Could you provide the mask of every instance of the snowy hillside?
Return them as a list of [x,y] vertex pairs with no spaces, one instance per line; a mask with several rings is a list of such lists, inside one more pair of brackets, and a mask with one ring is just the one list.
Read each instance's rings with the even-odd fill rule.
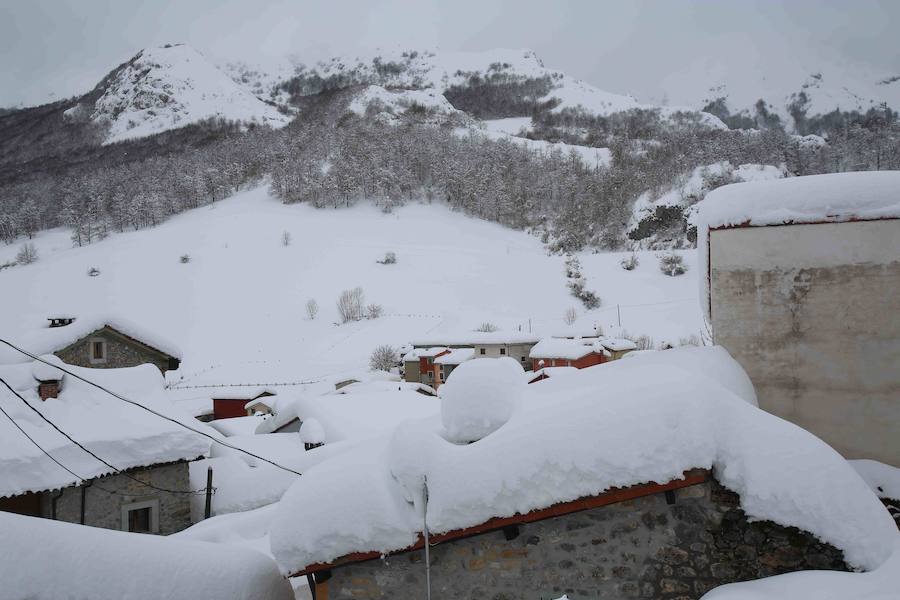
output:
[[[640,103],[631,96],[607,92],[559,71],[547,68],[533,51],[526,49],[496,49],[482,52],[458,52],[379,50],[368,56],[340,56],[308,66],[297,59],[284,59],[265,66],[250,67],[244,64],[228,64],[223,67],[236,82],[263,99],[281,103],[287,101],[281,87],[294,76],[302,93],[314,93],[324,81],[332,85],[359,83],[375,84],[389,88],[432,89],[444,94],[451,86],[465,84],[471,76],[486,77],[498,74],[530,79],[549,78],[552,90],[534,100],[558,99],[559,103],[552,109],[557,112],[567,108],[581,108],[593,114],[602,116],[637,108],[658,108]],[[700,121],[711,128],[724,128],[723,124],[714,116],[703,113]],[[671,116],[679,110],[695,112],[692,108],[666,107],[662,109],[663,116]]]
[[106,143],[147,136],[207,119],[216,118],[281,127],[290,119],[237,85],[190,46],[177,44],[143,50],[124,65],[114,71],[100,84],[103,93],[92,106],[77,105],[66,112],[71,117],[90,111],[90,121],[108,125]]
[[[41,258],[35,264],[0,270],[0,288],[17,292],[6,296],[0,322],[4,337],[18,338],[31,329],[45,326],[48,315],[66,312],[83,317],[110,315],[140,325],[181,348],[184,360],[181,371],[188,385],[212,369],[235,383],[255,383],[316,378],[366,367],[369,355],[377,344],[400,345],[418,337],[471,331],[487,320],[502,328],[547,332],[590,331],[596,321],[608,330],[619,323],[632,335],[648,334],[658,343],[700,333],[700,317],[694,268],[681,278],[662,276],[652,253],[641,253],[641,266],[630,273],[619,268],[620,253],[581,255],[585,284],[603,299],[601,308],[586,313],[566,287],[563,256],[549,256],[536,237],[449,211],[444,206],[413,203],[387,215],[368,204],[341,210],[314,209],[306,205],[282,205],[258,187],[207,207],[185,212],[154,228],[116,235],[85,247],[72,249],[67,230],[44,230],[33,240]],[[342,290],[361,285],[367,302],[383,304],[385,316],[339,326],[335,301]],[[564,324],[564,312],[575,305],[580,319],[572,329]],[[315,298],[321,308],[315,321],[306,318],[305,303]],[[14,256],[17,246],[0,246],[0,264]],[[377,264],[388,250],[397,253],[397,265]],[[694,251],[684,252],[689,267],[695,265]],[[283,231],[290,232],[290,245],[282,245]],[[86,274],[92,266],[101,272],[93,278]]]

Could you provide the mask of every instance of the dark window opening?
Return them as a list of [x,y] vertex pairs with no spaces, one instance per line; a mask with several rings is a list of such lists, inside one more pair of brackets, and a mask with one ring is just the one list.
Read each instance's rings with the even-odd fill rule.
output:
[[504,348],[500,348],[500,353],[501,355],[505,355],[506,353],[506,349]]
[[105,358],[105,345],[103,341],[93,341],[92,344],[92,356],[94,359],[101,360]]
[[138,533],[151,533],[151,507],[146,507],[128,511],[128,531]]

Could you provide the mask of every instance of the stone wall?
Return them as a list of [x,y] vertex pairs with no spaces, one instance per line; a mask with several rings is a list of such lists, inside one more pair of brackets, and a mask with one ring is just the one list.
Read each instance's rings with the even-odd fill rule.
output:
[[714,343],[724,346],[745,370],[754,384],[761,407],[814,433],[848,458],[868,458],[891,464],[900,464],[900,368],[900,220],[875,221],[726,229],[711,231],[710,242],[712,328]]
[[[674,491],[674,505],[662,493],[519,526],[519,536],[508,542],[502,530],[440,544],[431,548],[432,598],[476,600],[555,599],[567,593],[569,600],[642,598],[672,600],[696,599],[717,585],[805,569],[847,570],[841,552],[801,531],[767,522],[749,523],[738,506],[737,497],[712,481]],[[425,582],[424,551],[416,551],[333,569],[326,583],[328,600],[424,597]]]
[[[159,504],[159,534],[166,535],[180,531],[190,526],[190,496],[186,494],[172,494],[147,487],[123,475],[112,475],[91,480],[97,484],[85,487],[85,525],[118,530],[122,529],[122,505],[130,503],[156,499]],[[176,490],[190,490],[188,463],[180,462],[129,471],[129,476],[161,488]],[[79,523],[81,516],[82,485],[61,490],[62,494],[56,501],[56,520]],[[43,493],[42,506],[43,517],[52,518],[52,499],[59,495],[60,491]],[[134,496],[124,496],[120,494],[129,494]],[[104,490],[116,492],[111,494]]]
[[[92,368],[119,368],[136,366],[147,363],[154,364],[164,373],[169,369],[168,359],[162,355],[148,349],[106,329],[102,329],[89,335],[75,343],[55,353],[64,362],[71,365]],[[106,341],[106,359],[101,362],[91,361],[91,342],[100,339]]]

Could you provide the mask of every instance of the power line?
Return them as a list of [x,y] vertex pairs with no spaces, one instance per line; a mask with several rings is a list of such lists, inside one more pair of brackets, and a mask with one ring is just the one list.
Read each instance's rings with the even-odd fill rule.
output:
[[[77,441],[55,424],[40,411],[33,406],[17,391],[4,379],[0,376],[0,382],[25,404],[28,408],[34,412],[44,421],[59,433],[79,448],[118,474],[126,477],[149,488],[168,493],[175,494],[186,494],[195,495],[206,492],[204,490],[175,490],[159,487],[143,481],[116,467],[93,452]],[[67,468],[63,467],[84,482],[84,478],[79,476]],[[53,460],[62,466],[64,466],[55,459]],[[42,449],[45,454],[49,454]]]
[[[172,417],[163,414],[139,403],[124,397],[59,365],[51,363],[25,350],[18,347],[4,339],[0,339],[2,343],[19,352],[37,361],[57,369],[114,397],[144,410],[154,415],[211,440],[216,443],[259,460],[301,477],[302,473],[246,450],[223,441],[207,433],[189,426]],[[27,405],[44,418],[42,414],[25,401]]]

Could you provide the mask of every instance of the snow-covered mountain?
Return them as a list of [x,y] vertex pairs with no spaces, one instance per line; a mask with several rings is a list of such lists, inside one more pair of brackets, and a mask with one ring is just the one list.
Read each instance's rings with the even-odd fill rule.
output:
[[[457,52],[378,50],[367,56],[337,57],[309,65],[296,58],[287,58],[265,66],[253,66],[241,63],[229,63],[222,66],[234,81],[259,98],[282,105],[288,103],[290,94],[303,95],[315,93],[324,89],[360,84],[378,85],[387,88],[428,89],[444,95],[455,86],[466,85],[473,75],[480,78],[505,77],[520,80],[543,80],[547,87],[534,94],[533,100],[553,102],[552,112],[578,108],[600,116],[640,108],[659,108],[664,116],[670,116],[680,111],[699,112],[690,107],[662,107],[642,104],[631,96],[608,92],[556,70],[547,68],[533,51],[526,49],[496,49],[482,52]],[[701,122],[713,128],[723,128],[721,121],[712,115],[700,112]]]
[[291,119],[269,104],[265,103],[234,82],[196,50],[185,44],[176,44],[142,50],[130,60],[110,73],[89,96],[98,98],[92,103],[86,98],[65,112],[68,118],[86,118],[107,128],[105,142],[109,143],[151,135],[212,118],[269,125],[277,128],[284,125]]

